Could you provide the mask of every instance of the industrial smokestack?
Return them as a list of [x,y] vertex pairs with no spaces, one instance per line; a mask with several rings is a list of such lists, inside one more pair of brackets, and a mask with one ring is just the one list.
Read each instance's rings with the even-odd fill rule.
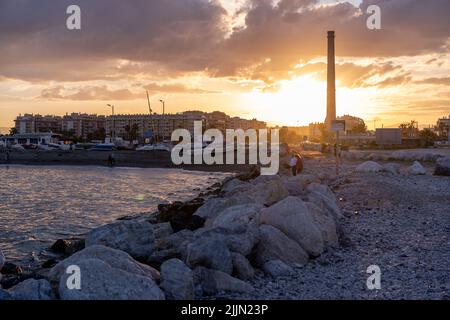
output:
[[331,122],[336,119],[336,87],[335,80],[336,82],[335,75],[335,31],[328,31],[328,56],[327,87],[327,115],[325,123],[329,130],[331,126]]

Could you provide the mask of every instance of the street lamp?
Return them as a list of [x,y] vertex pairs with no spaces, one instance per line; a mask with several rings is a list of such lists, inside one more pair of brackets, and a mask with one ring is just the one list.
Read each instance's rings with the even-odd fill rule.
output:
[[112,109],[112,116],[114,116],[114,110],[115,106],[110,104],[108,104],[106,105]]
[[112,128],[111,137],[114,141],[115,137],[115,122],[114,118],[115,112],[114,113],[115,109],[115,106],[111,104],[108,104],[106,105],[112,109]]
[[162,98],[160,101],[162,103],[163,107],[163,115],[165,115],[165,102]]

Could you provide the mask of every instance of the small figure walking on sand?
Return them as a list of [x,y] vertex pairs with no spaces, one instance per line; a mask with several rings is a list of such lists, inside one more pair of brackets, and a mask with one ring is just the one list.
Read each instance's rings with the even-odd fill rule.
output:
[[303,157],[299,154],[295,152],[293,152],[292,155],[290,162],[290,168],[291,166],[293,176],[297,176],[299,174],[303,171],[304,165]]
[[116,162],[115,157],[113,153],[111,153],[108,158],[108,166],[110,167],[114,167]]
[[8,150],[5,155],[5,160],[8,165],[10,162],[10,151]]

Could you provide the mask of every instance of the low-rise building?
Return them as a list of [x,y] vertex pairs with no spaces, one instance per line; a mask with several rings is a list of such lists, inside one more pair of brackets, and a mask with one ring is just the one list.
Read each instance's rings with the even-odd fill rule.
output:
[[450,143],[450,115],[447,117],[442,118],[437,121],[436,130],[439,136],[442,140],[447,139]]
[[400,128],[383,128],[379,129],[376,129],[376,141],[377,145],[383,146],[388,145],[401,145],[402,143],[402,129]]
[[24,134],[17,134],[10,136],[4,136],[0,138],[0,140],[7,145],[19,144],[22,145],[44,145],[54,143],[58,143],[62,137],[58,134],[50,133],[26,133]]

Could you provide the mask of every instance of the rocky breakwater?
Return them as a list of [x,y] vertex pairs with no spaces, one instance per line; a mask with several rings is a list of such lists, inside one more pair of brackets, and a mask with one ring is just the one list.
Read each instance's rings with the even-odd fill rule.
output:
[[[111,300],[142,299],[150,300],[167,299],[200,299],[222,296],[228,292],[245,293],[252,291],[251,281],[257,272],[263,272],[275,278],[289,274],[296,267],[301,267],[324,252],[338,246],[339,222],[341,215],[334,193],[315,176],[307,175],[295,177],[259,176],[252,174],[228,180],[223,184],[216,186],[200,197],[189,202],[160,206],[158,212],[150,216],[122,220],[93,230],[85,235],[85,248],[71,255],[45,271],[42,279],[31,279],[7,290],[0,291],[0,295],[14,299],[48,299],[89,300],[102,299]],[[78,269],[81,275],[79,289],[71,289],[69,285]]]

